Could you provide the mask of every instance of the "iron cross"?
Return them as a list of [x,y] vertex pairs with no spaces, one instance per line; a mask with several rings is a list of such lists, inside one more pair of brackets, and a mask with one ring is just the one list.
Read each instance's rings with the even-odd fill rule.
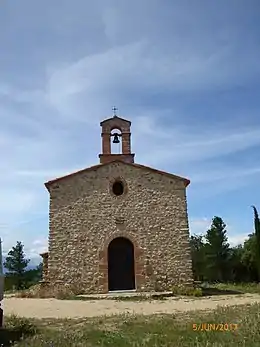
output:
[[115,115],[116,117],[116,111],[119,111],[117,110],[119,109],[114,106],[112,109],[114,117]]

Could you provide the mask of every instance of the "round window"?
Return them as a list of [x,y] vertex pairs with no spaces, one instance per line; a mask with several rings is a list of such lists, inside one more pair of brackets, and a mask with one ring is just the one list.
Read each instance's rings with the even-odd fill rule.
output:
[[112,189],[113,193],[118,196],[123,194],[124,192],[124,186],[122,182],[121,181],[117,181],[113,183]]

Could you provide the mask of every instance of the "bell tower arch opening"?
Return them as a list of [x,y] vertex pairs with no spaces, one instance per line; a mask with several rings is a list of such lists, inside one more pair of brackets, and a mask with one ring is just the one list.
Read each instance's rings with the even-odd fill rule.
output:
[[115,129],[111,130],[110,136],[111,146],[111,154],[122,154],[122,140],[121,142],[122,137],[122,133],[120,129],[114,128]]
[[[102,138],[102,152],[99,156],[101,164],[110,162],[116,160],[121,160],[130,163],[134,163],[134,158],[135,154],[131,152],[131,122],[115,115],[113,117],[105,120],[100,123],[102,130],[101,136]],[[113,112],[115,109],[113,107]]]

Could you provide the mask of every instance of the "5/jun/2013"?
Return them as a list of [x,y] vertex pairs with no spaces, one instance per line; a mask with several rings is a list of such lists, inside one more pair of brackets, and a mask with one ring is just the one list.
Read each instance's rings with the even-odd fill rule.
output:
[[238,328],[238,324],[234,323],[195,323],[193,324],[192,325],[192,330],[195,331],[218,331],[223,332],[232,331],[236,331]]

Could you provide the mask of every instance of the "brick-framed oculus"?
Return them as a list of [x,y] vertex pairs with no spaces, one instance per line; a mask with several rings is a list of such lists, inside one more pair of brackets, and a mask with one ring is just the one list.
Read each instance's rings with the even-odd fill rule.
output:
[[124,192],[124,186],[123,182],[118,180],[119,181],[115,181],[112,186],[112,190],[115,195],[118,196],[123,194]]
[[110,194],[111,194],[115,197],[119,197],[124,195],[126,194],[128,189],[127,188],[127,184],[125,180],[121,177],[118,177],[110,181],[110,188],[109,186]]

